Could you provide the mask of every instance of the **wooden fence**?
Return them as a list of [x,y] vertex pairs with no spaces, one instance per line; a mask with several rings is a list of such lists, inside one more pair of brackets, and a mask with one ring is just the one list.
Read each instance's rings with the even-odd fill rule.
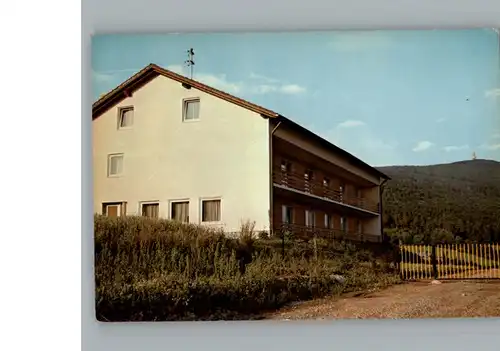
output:
[[467,244],[435,245],[400,245],[400,271],[402,279],[409,280],[434,279],[500,279],[500,244],[496,243],[488,243],[486,244]]

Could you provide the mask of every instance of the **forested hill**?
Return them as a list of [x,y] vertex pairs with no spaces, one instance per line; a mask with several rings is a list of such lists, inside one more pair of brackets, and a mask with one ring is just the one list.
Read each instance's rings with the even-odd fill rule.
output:
[[426,166],[399,166],[379,167],[378,169],[392,178],[384,188],[384,224],[388,234],[401,238],[406,242],[448,242],[458,240],[481,241],[500,241],[500,162],[488,160],[472,160],[452,163]]

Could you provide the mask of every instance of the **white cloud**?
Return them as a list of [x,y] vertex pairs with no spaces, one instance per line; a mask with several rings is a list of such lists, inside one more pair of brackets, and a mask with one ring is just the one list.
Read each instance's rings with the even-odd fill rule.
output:
[[244,88],[243,83],[239,82],[231,82],[226,79],[226,75],[222,74],[217,76],[209,74],[198,74],[196,79],[205,84],[229,93],[240,93]]
[[[256,84],[252,82],[246,82],[242,81],[238,82],[230,82],[224,74],[218,75],[203,73],[194,73],[194,79],[203,83],[231,94],[259,94],[278,93],[294,95],[304,93],[306,89],[296,84],[277,84],[278,80],[252,73],[250,75],[251,80],[257,80],[264,81],[265,83]],[[171,65],[166,68],[181,75],[188,76],[188,72],[187,67],[179,65]]]
[[482,149],[489,150],[500,150],[500,143],[496,143],[498,144],[483,144],[479,147]]
[[257,94],[264,94],[273,92],[287,94],[300,94],[305,92],[306,90],[305,88],[296,84],[286,84],[280,83],[279,79],[269,77],[252,72],[249,76],[251,80],[259,81],[260,83],[250,89]]
[[496,133],[495,133],[490,137],[493,139],[500,139],[500,132]]
[[292,84],[288,85],[277,86],[277,85],[262,84],[255,86],[248,86],[247,91],[254,94],[280,93],[286,94],[293,95],[304,93],[306,89],[297,85]]
[[185,66],[181,65],[170,65],[166,67],[166,69],[182,75],[186,74],[187,73],[187,69]]
[[277,91],[277,87],[272,85],[263,84],[261,85],[255,86],[253,89],[253,93],[258,94],[265,94],[275,92]]
[[93,87],[100,96],[96,98],[100,98],[120,84],[126,79],[130,78],[133,75],[140,71],[140,69],[120,69],[118,70],[114,70],[100,71],[92,70],[92,81]]
[[[243,82],[231,82],[227,80],[226,75],[222,74],[221,75],[217,75],[202,73],[195,73],[194,79],[205,84],[229,93],[236,94],[241,92],[243,88]],[[185,76],[189,76],[189,72],[187,67],[180,65],[171,65],[166,67],[167,69],[174,72]]]
[[92,73],[92,79],[97,82],[109,82],[114,80],[117,79],[118,75],[124,73],[130,73],[129,76],[130,76],[140,71],[140,69],[121,69],[117,70],[97,71],[93,70]]
[[277,79],[268,77],[263,75],[257,74],[252,72],[251,74],[250,72],[250,77],[251,79],[263,81],[269,83],[277,83],[280,81]]
[[442,123],[446,121],[448,119],[444,118],[438,118],[436,121],[436,123]]
[[124,80],[124,78],[122,73],[127,72],[135,73],[139,70],[128,69],[126,70],[100,71],[92,70],[92,76],[91,76],[93,88],[98,90],[95,92],[100,95],[95,98],[99,99],[107,93],[114,88]]
[[[302,94],[306,92],[306,88],[296,84],[280,83],[279,80],[254,73],[249,74],[250,78],[244,81],[230,81],[225,74],[216,75],[203,72],[194,72],[194,79],[208,85],[230,94],[241,95],[245,94],[252,95],[267,94],[271,93],[293,95]],[[135,73],[140,70],[134,69],[117,70],[102,72],[92,71],[92,79],[95,84],[99,84],[103,87],[109,88],[120,83],[124,79],[117,73],[127,72],[131,72]],[[170,65],[166,67],[169,70],[184,76],[189,76],[189,71],[188,67],[181,65]]]
[[105,73],[94,71],[92,71],[92,78],[94,82],[99,83],[109,82],[109,81],[113,80],[114,76],[114,75],[109,73]]
[[357,120],[347,120],[338,124],[338,128],[351,128],[363,126],[365,125],[365,123],[361,121]]
[[392,41],[387,34],[380,31],[374,31],[346,31],[333,34],[332,40],[329,44],[329,46],[336,51],[343,52],[355,52],[378,49],[386,47],[390,45]]
[[354,155],[364,161],[373,166],[383,166],[397,164],[404,161],[398,151],[398,143],[390,140],[384,140],[378,135],[372,132],[366,123],[358,124],[357,128],[347,128],[340,126],[342,122],[334,128],[329,130],[317,130],[312,126],[305,126],[310,130],[339,147]]
[[500,88],[497,88],[493,89],[485,91],[485,97],[489,98],[493,98],[500,97]]
[[465,145],[455,146],[451,145],[453,146],[449,146],[443,147],[443,150],[447,152],[451,152],[456,151],[465,150],[469,149],[469,145]]
[[421,141],[417,143],[417,144],[412,150],[412,151],[417,152],[421,152],[427,150],[433,146],[435,144],[429,141]]
[[280,92],[284,93],[285,94],[294,94],[292,95],[304,93],[306,90],[306,89],[298,85],[294,84],[285,84],[287,85],[283,85],[279,88]]

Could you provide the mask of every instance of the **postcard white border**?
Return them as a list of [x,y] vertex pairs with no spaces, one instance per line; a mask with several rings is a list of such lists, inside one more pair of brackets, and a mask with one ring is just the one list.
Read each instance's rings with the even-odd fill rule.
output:
[[[358,29],[500,27],[500,2],[496,0],[357,0],[340,1],[320,0],[256,0],[245,2],[230,0],[195,1],[111,0],[86,0],[82,2],[61,0],[37,1],[9,2],[2,6],[2,96],[2,135],[0,142],[3,168],[0,173],[2,189],[2,287],[0,295],[3,302],[2,315],[6,326],[0,342],[0,349],[34,349],[77,350],[82,339],[84,350],[224,350],[304,350],[313,347],[318,349],[389,350],[498,350],[500,343],[500,319],[448,320],[301,322],[179,323],[143,323],[101,324],[95,321],[93,275],[91,133],[90,35],[97,33],[185,32]],[[15,205],[32,206],[28,212],[11,211]],[[80,264],[82,276],[80,281],[77,270]],[[82,109],[81,119],[77,118],[80,105]],[[82,333],[79,339],[80,313]],[[79,33],[83,42],[79,48]],[[81,10],[83,27],[79,21]]]

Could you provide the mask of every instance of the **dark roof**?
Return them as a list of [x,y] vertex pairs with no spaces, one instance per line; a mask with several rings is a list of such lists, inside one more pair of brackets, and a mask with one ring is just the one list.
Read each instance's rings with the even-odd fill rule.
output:
[[163,68],[155,64],[150,64],[141,70],[109,92],[100,97],[92,106],[92,119],[94,120],[121,101],[132,95],[132,93],[160,75],[179,82],[187,87],[191,87],[242,107],[259,114],[265,118],[277,118],[296,130],[300,133],[305,134],[315,140],[324,147],[335,153],[342,155],[354,165],[371,171],[372,173],[385,179],[390,179],[388,176],[377,169],[369,165],[353,155],[331,143],[293,121],[273,111],[204,84],[173,72]]
[[333,152],[346,158],[348,162],[358,167],[369,170],[374,174],[385,179],[390,180],[391,178],[387,175],[376,168],[366,163],[360,159],[341,148],[333,144],[297,123],[281,115],[278,119],[283,121],[287,125],[298,132],[306,135],[310,137],[327,149]]

